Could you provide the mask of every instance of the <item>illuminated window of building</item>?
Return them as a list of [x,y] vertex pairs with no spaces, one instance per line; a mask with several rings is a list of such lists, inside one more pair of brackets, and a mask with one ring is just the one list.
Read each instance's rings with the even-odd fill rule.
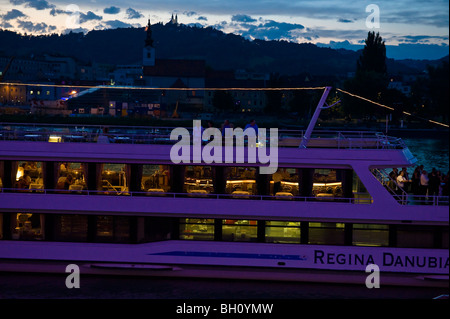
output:
[[309,236],[308,243],[311,244],[339,245],[344,245],[345,241],[345,234],[344,230],[345,226],[343,223],[327,223],[309,222]]
[[128,183],[127,178],[129,174],[126,173],[128,167],[124,164],[108,164],[101,164],[102,169],[101,170],[101,181],[100,190],[104,192],[104,194],[115,195],[120,195],[126,193],[128,190]]
[[257,220],[223,220],[222,231],[222,240],[227,241],[245,241],[250,242],[248,241],[257,242]]
[[370,224],[353,224],[353,232],[352,236],[353,240],[352,244],[359,246],[389,246],[389,229],[388,225]]
[[209,219],[187,218],[181,218],[180,220],[179,233],[180,239],[197,240],[214,240],[214,219]]
[[257,194],[256,175],[256,168],[250,167],[228,167],[225,169],[226,183],[226,194],[231,194],[233,195],[245,197],[245,195],[253,195]]
[[22,213],[14,214],[15,218],[15,223],[14,228],[12,232],[12,239],[25,240],[39,240],[44,239],[43,224],[44,226],[43,218],[45,217],[41,214]]
[[23,161],[14,162],[16,166],[17,164],[16,177],[15,188],[22,189],[33,189],[35,190],[40,189],[44,189],[43,172],[42,174],[43,162]]
[[318,198],[329,199],[327,198],[343,197],[342,180],[340,175],[336,169],[315,169],[313,177],[313,195]]
[[272,179],[270,182],[270,194],[280,196],[299,196],[299,175],[297,169],[289,168],[279,168],[276,173],[272,174]]
[[124,243],[129,241],[130,225],[128,217],[122,216],[96,216],[96,241],[101,242],[120,242]]
[[32,89],[30,92],[30,95],[33,95],[34,93],[34,91]]
[[143,165],[143,170],[141,182],[141,187],[142,191],[151,192],[170,192],[171,187],[170,186],[170,169],[168,165]]
[[87,241],[88,219],[86,215],[68,215],[64,214],[55,216],[55,230],[54,235],[56,241],[71,241],[78,242]]
[[186,166],[185,174],[184,187],[184,192],[194,195],[198,195],[212,193],[214,192],[212,170],[212,166]]
[[58,169],[56,185],[56,189],[62,189],[75,191],[76,190],[82,190],[86,188],[85,165],[81,163],[61,162],[56,164],[58,165],[57,169]]
[[276,221],[266,221],[265,228],[265,242],[274,243],[300,243],[300,222]]

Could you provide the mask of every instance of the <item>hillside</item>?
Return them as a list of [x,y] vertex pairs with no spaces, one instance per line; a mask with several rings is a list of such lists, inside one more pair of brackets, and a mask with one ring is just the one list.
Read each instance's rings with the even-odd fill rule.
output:
[[[294,75],[306,72],[315,75],[344,75],[355,70],[357,57],[361,53],[342,49],[337,50],[329,48],[318,47],[312,44],[298,44],[285,41],[267,41],[259,40],[249,41],[238,35],[224,33],[212,28],[201,28],[195,27],[155,24],[152,29],[157,58],[192,58],[205,59],[208,66],[217,69],[245,69],[256,72],[277,73],[284,75]],[[72,33],[64,35],[36,36],[21,35],[10,31],[0,30],[0,56],[28,56],[46,53],[55,55],[70,56],[84,63],[131,64],[141,63],[141,56],[144,43],[145,33],[143,28],[116,29],[92,31],[84,35],[80,33]],[[402,63],[389,58],[388,63],[388,72],[395,74],[400,73],[405,74],[418,72],[425,63]]]

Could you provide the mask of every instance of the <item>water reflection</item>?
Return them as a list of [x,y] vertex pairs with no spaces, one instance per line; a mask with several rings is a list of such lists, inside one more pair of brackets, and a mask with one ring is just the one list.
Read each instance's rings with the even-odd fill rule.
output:
[[[423,164],[425,170],[430,171],[434,168],[441,171],[444,175],[448,172],[449,168],[449,141],[447,136],[440,138],[402,138],[405,143],[408,147],[412,153],[417,159],[417,165]],[[414,167],[410,167],[407,171],[412,173],[414,171]]]

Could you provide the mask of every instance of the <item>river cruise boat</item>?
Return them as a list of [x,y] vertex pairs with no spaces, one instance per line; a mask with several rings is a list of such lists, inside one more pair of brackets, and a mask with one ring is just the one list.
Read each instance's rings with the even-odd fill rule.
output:
[[[174,163],[171,153],[178,140],[170,140],[172,127],[109,127],[107,132],[100,126],[1,123],[0,136],[0,271],[9,271],[65,273],[66,265],[77,264],[82,274],[162,276],[349,283],[364,285],[367,276],[366,267],[372,263],[379,267],[381,285],[400,285],[448,287],[449,257],[449,229],[448,196],[413,195],[390,179],[389,172],[394,168],[415,166],[416,160],[402,140],[379,133],[347,131],[343,132],[312,131],[313,123],[306,131],[277,131],[277,169],[271,174],[261,174],[261,168],[268,165],[250,161],[247,152],[244,161],[236,161],[237,146],[228,147],[235,153],[232,161],[194,161],[195,146],[189,146],[191,161]],[[270,138],[251,147],[269,152]],[[209,145],[204,140],[199,148],[203,150]],[[227,146],[221,146],[224,159]],[[192,134],[196,127],[187,129]]]

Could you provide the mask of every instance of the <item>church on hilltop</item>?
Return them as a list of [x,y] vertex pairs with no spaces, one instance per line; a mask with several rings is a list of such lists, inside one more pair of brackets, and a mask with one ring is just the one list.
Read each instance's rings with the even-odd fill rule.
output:
[[[156,57],[156,51],[152,34],[150,18],[146,27],[146,36],[144,44],[142,65],[143,67],[143,79],[146,86],[172,89],[179,88],[184,90],[166,90],[165,95],[168,105],[182,104],[186,105],[185,109],[193,109],[200,108],[203,103],[204,91],[185,90],[188,88],[205,88],[206,66],[205,60],[177,59],[160,59]],[[168,24],[178,25],[178,18],[173,16]]]

